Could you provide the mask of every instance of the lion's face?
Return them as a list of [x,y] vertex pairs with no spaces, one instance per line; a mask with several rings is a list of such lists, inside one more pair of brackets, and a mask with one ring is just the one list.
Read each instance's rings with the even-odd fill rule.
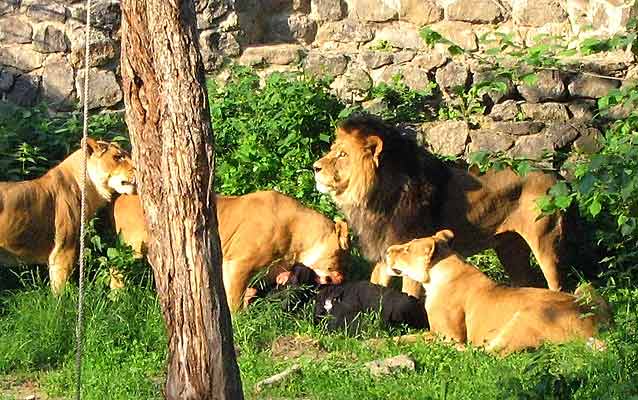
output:
[[404,276],[421,283],[425,283],[429,281],[429,272],[431,257],[435,247],[435,242],[433,238],[426,238],[416,239],[404,244],[390,246],[386,252],[386,264],[388,276]]
[[343,220],[335,220],[334,231],[330,234],[324,237],[322,242],[318,243],[313,247],[300,254],[300,262],[314,270],[318,278],[318,283],[323,284],[340,284],[344,279],[343,268],[347,257],[349,246],[348,226]]
[[98,192],[105,198],[110,199],[112,193],[115,192],[123,194],[135,194],[136,190],[135,175],[135,171],[132,160],[127,152],[120,148],[118,144],[88,139],[87,144],[88,151],[87,168],[88,176],[95,186]]
[[337,136],[328,153],[313,164],[315,175],[316,187],[319,192],[328,194],[338,203],[342,204],[347,203],[351,204],[356,203],[364,198],[373,184],[383,143],[380,138],[376,136],[363,137],[354,132],[348,132],[337,131]]

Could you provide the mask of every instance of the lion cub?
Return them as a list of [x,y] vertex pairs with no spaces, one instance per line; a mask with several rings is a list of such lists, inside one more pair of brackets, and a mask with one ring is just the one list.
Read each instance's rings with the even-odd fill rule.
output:
[[602,313],[608,307],[601,298],[596,299],[599,307],[595,309],[582,303],[576,295],[553,291],[545,289],[504,287],[491,280],[474,266],[466,262],[460,255],[449,248],[448,243],[454,236],[451,230],[444,230],[431,237],[416,239],[404,244],[389,247],[386,253],[388,273],[395,276],[404,276],[422,283],[426,293],[426,308],[431,330],[457,342],[468,342],[504,355],[519,350],[539,347],[543,342],[559,343],[579,338],[588,339],[597,333],[597,325],[607,317]]

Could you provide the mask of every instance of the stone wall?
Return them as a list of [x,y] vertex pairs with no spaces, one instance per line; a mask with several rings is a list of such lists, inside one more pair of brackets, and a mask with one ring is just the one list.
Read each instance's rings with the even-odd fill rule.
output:
[[[84,63],[84,37],[83,22],[85,18],[83,2],[36,0],[0,0],[0,98],[22,105],[31,106],[44,99],[55,110],[71,110],[82,95],[83,80],[78,72]],[[96,29],[92,31],[90,43],[90,68],[89,76],[91,84],[89,103],[91,108],[118,106],[122,99],[117,72],[119,68],[119,45],[118,40],[120,20],[119,2],[102,0],[95,3],[92,11]]]
[[[226,60],[254,66],[264,75],[272,71],[303,70],[310,75],[332,75],[335,79],[332,86],[336,94],[348,101],[364,101],[374,84],[391,81],[398,74],[410,88],[421,89],[434,80],[443,93],[454,85],[468,85],[483,78],[483,71],[461,58],[451,59],[443,49],[428,49],[418,34],[419,28],[428,25],[461,46],[470,50],[480,48],[479,36],[490,31],[510,32],[517,40],[529,42],[540,33],[549,33],[574,41],[591,36],[607,36],[624,31],[629,20],[638,14],[637,0],[199,0],[196,5],[200,47],[208,72],[219,73]],[[578,141],[587,142],[593,131],[572,126],[575,121],[584,123],[591,119],[595,99],[611,88],[619,86],[628,75],[636,75],[633,53],[620,51],[586,60],[587,69],[593,73],[612,76],[619,79],[608,79],[588,74],[559,74],[553,71],[542,72],[538,83],[530,87],[510,85],[508,93],[495,97],[488,117],[478,126],[469,127],[461,123],[443,128],[427,126],[424,135],[436,151],[457,155],[480,148],[507,150],[516,155],[535,155],[541,147],[550,149],[567,146]],[[84,57],[84,2],[72,0],[0,0],[0,99],[28,106],[44,99],[54,110],[70,110],[82,96],[82,74],[78,73]],[[90,76],[91,88],[89,103],[92,109],[123,107],[118,71],[120,13],[118,0],[94,0],[90,54],[91,64]]]

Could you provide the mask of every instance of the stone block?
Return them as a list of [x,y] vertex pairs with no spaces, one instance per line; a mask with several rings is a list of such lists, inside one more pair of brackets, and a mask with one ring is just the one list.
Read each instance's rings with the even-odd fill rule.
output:
[[45,55],[31,49],[30,46],[24,45],[15,45],[17,46],[5,47],[0,47],[0,63],[17,69],[24,72],[28,72],[41,67],[46,57]]
[[28,107],[33,106],[37,103],[40,87],[41,77],[36,75],[23,74],[17,76],[11,89],[7,95],[7,100],[12,103],[22,106]]
[[522,97],[529,102],[536,103],[549,100],[559,100],[565,95],[565,85],[559,72],[554,70],[542,70],[537,72],[536,71],[537,81],[532,85],[528,85],[524,83],[519,84],[517,88]]
[[[89,68],[89,85],[88,108],[91,109],[114,106],[122,100],[122,92],[114,74],[112,71],[102,70],[95,68]],[[77,72],[76,81],[76,90],[81,103],[84,101],[84,69]]]
[[521,110],[526,117],[534,120],[547,121],[568,121],[570,117],[568,113],[567,108],[564,104],[558,103],[525,103],[521,105]]
[[478,39],[473,29],[473,25],[469,23],[456,21],[442,21],[432,25],[431,28],[455,44],[467,50],[473,51],[478,49]]
[[465,147],[469,137],[469,128],[466,122],[462,121],[442,121],[424,126],[425,130],[425,138],[432,151],[438,154],[446,156],[461,156],[465,151]]
[[302,47],[294,44],[280,44],[276,45],[271,45],[255,46],[246,48],[240,58],[239,63],[246,65],[255,65],[263,63],[265,64],[286,65],[298,62],[300,60],[301,56]]
[[606,95],[613,89],[620,87],[620,81],[583,74],[578,74],[569,84],[568,89],[571,96],[575,97],[596,99]]
[[74,83],[74,70],[70,63],[63,56],[57,55],[50,57],[47,60],[43,69],[42,77],[43,99],[57,109],[62,110],[67,110],[73,107],[73,103],[75,99],[74,92],[75,88]]
[[549,137],[541,133],[535,134],[526,136],[522,136],[517,139],[514,145],[509,151],[510,156],[516,158],[525,158],[533,160],[540,160],[544,154],[554,152],[553,143]]
[[512,13],[514,21],[518,25],[534,27],[539,27],[551,23],[559,23],[567,20],[567,13],[563,1],[557,0],[512,0]]
[[321,25],[318,29],[316,37],[316,41],[320,43],[333,41],[338,42],[349,43],[353,42],[358,43],[363,43],[371,41],[374,37],[374,31],[369,24],[350,19],[334,22],[327,22]]
[[345,72],[348,64],[348,59],[342,54],[335,54],[314,52],[310,52],[304,61],[303,66],[304,71],[310,75],[318,77],[327,76],[337,77]]
[[64,32],[56,27],[45,23],[36,25],[33,34],[33,46],[35,50],[43,53],[66,52],[68,48],[67,40]]
[[331,88],[336,92],[337,96],[347,102],[361,101],[368,97],[368,94],[373,85],[373,81],[367,72],[361,68],[357,67],[349,67],[344,74],[340,76],[331,84]]
[[315,21],[310,19],[306,14],[279,14],[271,17],[267,20],[266,27],[266,40],[269,42],[299,42],[307,45],[313,42],[317,33],[317,25]]
[[464,89],[467,85],[469,76],[469,73],[467,65],[455,62],[450,62],[436,71],[436,81],[442,91],[450,91],[460,87]]
[[534,121],[508,121],[498,122],[499,121],[490,124],[490,128],[495,131],[502,133],[507,134],[518,136],[529,135],[539,133],[545,126],[544,122]]
[[491,118],[496,121],[513,121],[517,118],[519,111],[520,111],[516,101],[512,100],[507,100],[502,103],[496,104],[492,107],[490,114]]
[[0,43],[5,44],[17,44],[30,43],[32,35],[32,28],[30,24],[16,17],[7,17],[3,18],[0,18]]
[[[113,40],[104,33],[97,30],[91,30],[89,36],[89,66],[99,66],[104,65],[114,60],[117,54]],[[71,50],[70,61],[75,68],[84,67],[85,49],[85,30],[77,29],[71,33],[69,38]]]
[[490,24],[499,21],[502,17],[502,10],[498,3],[492,0],[453,0],[453,2],[447,6],[447,15],[449,20],[462,21],[473,23],[483,23]]
[[345,3],[341,0],[311,0],[310,8],[311,10],[310,17],[318,21],[337,21],[342,19],[345,15]]
[[499,133],[488,129],[479,129],[477,130],[471,130],[470,135],[471,141],[468,147],[468,155],[480,151],[491,153],[506,151],[512,147],[514,143],[514,138],[508,135]]
[[30,1],[26,8],[26,15],[31,19],[39,22],[46,21],[51,21],[64,23],[66,19],[66,7],[62,4],[53,1],[43,0]]
[[393,57],[391,53],[383,51],[361,51],[358,56],[359,61],[369,69],[374,69],[393,63]]
[[398,5],[393,2],[385,0],[350,0],[348,4],[348,17],[365,21],[378,22],[383,22],[396,19],[398,15]]
[[406,21],[420,27],[421,26],[429,25],[442,20],[444,16],[443,8],[442,8],[433,0],[401,0],[399,7],[399,20]]
[[377,46],[382,43],[386,43],[394,48],[405,49],[425,49],[425,44],[419,33],[418,29],[413,25],[406,22],[400,21],[384,25],[384,26],[377,30],[374,39],[370,44],[371,47]]

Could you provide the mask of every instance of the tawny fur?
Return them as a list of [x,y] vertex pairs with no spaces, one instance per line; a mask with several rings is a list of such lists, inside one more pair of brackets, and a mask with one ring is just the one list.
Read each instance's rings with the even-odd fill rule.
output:
[[[72,271],[76,260],[80,226],[81,166],[82,157],[81,150],[77,150],[41,177],[30,181],[14,182],[0,182],[0,264],[14,265],[18,263],[29,263],[48,264],[51,288],[56,295],[61,292]],[[91,218],[97,210],[109,202],[114,192],[135,193],[134,169],[130,157],[118,145],[89,139],[87,142],[89,155],[87,161],[87,218]]]
[[[244,295],[250,280],[261,269],[268,268],[267,280],[273,282],[281,272],[289,271],[295,263],[300,262],[316,271],[323,283],[340,283],[343,278],[342,265],[349,245],[347,225],[342,221],[334,222],[317,212],[302,205],[296,200],[274,191],[263,191],[240,196],[217,196],[217,214],[223,258],[223,279],[230,309],[235,311],[242,307]],[[143,212],[138,196],[120,196],[114,203],[113,213],[116,230],[121,236],[124,242],[130,244],[138,254],[143,253],[147,239]],[[111,282],[114,287],[121,286],[121,280],[116,279]]]
[[[394,128],[375,118],[369,117],[353,117],[339,125],[331,150],[314,164],[317,190],[328,193],[343,212],[358,238],[366,258],[377,265],[371,278],[373,282],[387,285],[389,280],[382,263],[385,250],[391,245],[432,234],[439,229],[448,228],[458,232],[456,247],[461,254],[468,256],[487,248],[495,248],[514,285],[538,285],[529,266],[530,248],[538,260],[549,287],[556,290],[561,289],[560,258],[563,251],[563,218],[559,215],[540,217],[534,200],[546,194],[556,181],[552,175],[533,171],[522,178],[511,170],[491,171],[479,177],[463,169],[448,166]],[[420,286],[404,280],[404,290],[413,295],[419,295]]]
[[470,343],[504,355],[515,351],[538,347],[544,343],[561,343],[576,339],[589,339],[596,335],[599,323],[608,320],[608,305],[599,297],[585,305],[579,297],[570,294],[535,288],[514,288],[501,286],[491,280],[474,266],[466,262],[463,257],[448,247],[448,242],[454,235],[447,229],[432,237],[416,239],[405,244],[392,246],[388,249],[386,262],[389,273],[406,276],[423,284],[426,294],[426,309],[431,331],[460,343]]

